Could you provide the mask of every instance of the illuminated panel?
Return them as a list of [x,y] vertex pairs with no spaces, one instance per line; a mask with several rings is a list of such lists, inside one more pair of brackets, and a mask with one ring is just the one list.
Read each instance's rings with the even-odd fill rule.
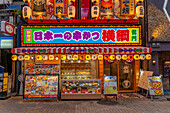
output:
[[[54,0],[54,15],[56,16],[60,16],[61,14],[61,16],[66,15],[67,15],[67,7],[68,1],[66,0]],[[59,17],[59,18],[60,18],[61,17]]]
[[121,12],[120,10],[122,16],[130,15],[134,15],[135,9],[135,0],[121,0],[121,9],[120,7]]
[[47,14],[46,9],[46,0],[33,0],[32,5],[32,15],[35,16],[46,16],[46,12]]

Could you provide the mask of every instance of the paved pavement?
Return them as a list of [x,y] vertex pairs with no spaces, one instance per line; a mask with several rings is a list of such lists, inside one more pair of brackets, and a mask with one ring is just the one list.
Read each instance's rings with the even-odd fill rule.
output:
[[23,102],[23,101],[22,97],[13,97],[6,100],[0,100],[0,113],[170,113],[170,101],[165,100],[165,99],[162,101],[152,101],[149,99],[143,97],[137,98],[139,97],[131,96],[130,98],[127,96],[122,96],[120,95],[118,99],[118,102],[115,102],[113,98],[111,96],[107,102],[103,100],[102,101],[96,100],[82,100],[74,101],[76,100],[66,101],[49,101],[43,102],[45,101],[37,102],[29,101]]

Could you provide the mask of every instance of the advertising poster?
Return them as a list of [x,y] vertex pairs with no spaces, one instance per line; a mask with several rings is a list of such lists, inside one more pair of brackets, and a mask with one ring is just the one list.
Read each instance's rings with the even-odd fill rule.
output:
[[59,74],[59,64],[53,65],[49,64],[51,65],[47,64],[26,64],[26,69],[25,73],[28,74]]
[[32,5],[32,10],[33,8],[32,12],[33,16],[37,16],[41,15],[42,16],[46,16],[46,0],[33,0]]
[[68,46],[68,44],[71,45],[118,45],[127,45],[125,44],[132,45],[140,45],[141,43],[141,27],[139,26],[101,26],[97,27],[91,26],[53,26],[49,27],[51,26],[22,26],[22,40],[22,46],[59,46],[64,45]]
[[121,0],[121,6],[120,11],[121,9],[121,15],[123,16],[130,15],[134,15],[135,11],[135,0]]
[[25,84],[24,98],[57,98],[58,96],[58,76],[56,75],[51,76],[49,75],[35,75],[37,76],[31,75],[26,75]]
[[114,94],[118,94],[117,84],[117,80],[116,76],[105,76],[104,79],[104,94],[107,95],[108,94],[109,95]]
[[114,7],[113,0],[101,0],[101,9],[100,7],[101,16],[113,16],[114,12],[113,13],[114,10],[113,5]]
[[154,76],[151,76],[153,77],[148,77],[149,87],[149,91],[150,95],[164,95],[163,90],[163,86],[162,82],[161,77],[157,76],[158,77]]

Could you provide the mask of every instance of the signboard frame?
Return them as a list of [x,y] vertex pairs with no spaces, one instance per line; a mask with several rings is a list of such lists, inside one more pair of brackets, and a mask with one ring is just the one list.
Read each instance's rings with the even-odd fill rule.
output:
[[[141,45],[141,27],[140,25],[138,26],[22,26],[21,29],[21,45],[24,46],[100,46],[123,45]],[[67,40],[63,40],[60,44],[57,40],[56,42],[56,39],[49,42],[43,39],[44,42],[39,41],[32,43],[32,41],[29,42],[29,44],[26,40],[26,38],[25,34],[24,29],[27,30],[29,29],[31,32],[30,34],[34,34],[32,33],[31,29],[52,29],[53,31],[58,28],[59,30],[59,28],[63,30],[62,33],[63,31],[62,36],[68,29],[73,28],[72,31],[74,28],[74,31],[81,30],[81,34],[82,33],[84,32],[84,28],[87,32],[90,29],[94,28],[95,30],[92,31],[97,31],[96,30],[95,28],[98,28],[98,31],[96,32],[100,31],[99,39],[96,41],[92,40],[92,36],[88,41],[91,39],[91,43],[87,42],[86,42],[81,38],[79,41],[81,42],[75,42],[75,40],[71,39],[72,43],[70,41],[70,44]],[[103,40],[101,39],[103,35],[102,36],[103,30],[107,29],[106,30],[106,31],[114,29],[119,30],[120,27],[120,31],[128,29],[129,31],[129,38],[130,42],[124,41],[117,41],[116,37],[117,35],[115,37],[115,42],[111,41],[111,40],[108,42],[102,42]],[[136,29],[136,39],[137,41],[132,43],[133,40],[131,39],[133,35],[129,29]],[[97,43],[97,41],[100,41],[100,42]],[[94,32],[90,33],[92,34]],[[33,39],[32,36],[31,39]],[[50,30],[45,30],[48,31]],[[86,29],[87,27],[87,31]],[[102,33],[101,31],[102,29]],[[61,32],[59,33],[61,34]],[[58,32],[57,34],[59,34]],[[44,35],[44,32],[43,33]]]

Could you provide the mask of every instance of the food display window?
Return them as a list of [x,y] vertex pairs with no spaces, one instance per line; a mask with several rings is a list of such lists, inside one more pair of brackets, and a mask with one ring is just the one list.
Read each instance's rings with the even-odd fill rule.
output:
[[90,79],[88,80],[62,80],[61,83],[62,81],[61,94],[61,99],[101,99],[101,81],[96,79]]

